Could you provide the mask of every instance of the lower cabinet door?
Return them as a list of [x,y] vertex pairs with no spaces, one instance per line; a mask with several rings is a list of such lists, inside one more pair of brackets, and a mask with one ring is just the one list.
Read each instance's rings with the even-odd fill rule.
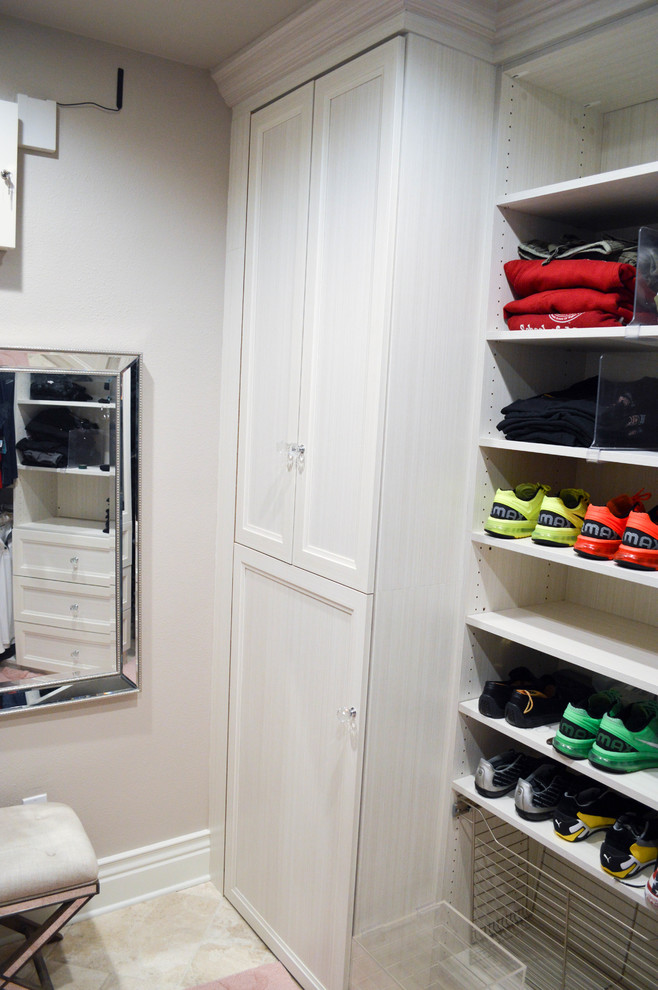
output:
[[344,990],[351,936],[371,610],[371,597],[243,547],[235,547],[230,704],[225,894],[304,987]]

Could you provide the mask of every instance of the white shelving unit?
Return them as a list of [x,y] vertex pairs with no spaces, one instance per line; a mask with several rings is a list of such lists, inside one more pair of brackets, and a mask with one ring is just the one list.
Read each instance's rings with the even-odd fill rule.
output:
[[[503,264],[516,258],[519,242],[537,238],[554,242],[571,233],[591,240],[611,235],[633,240],[640,226],[658,226],[658,98],[639,109],[631,81],[620,82],[614,108],[584,106],[579,91],[587,87],[586,66],[574,58],[554,93],[534,84],[531,57],[518,73],[502,74],[498,132],[497,193],[494,209],[489,300],[482,335],[482,395],[477,433],[460,705],[461,773],[453,782],[454,791],[469,804],[486,810],[544,849],[577,866],[603,886],[623,917],[631,904],[643,906],[646,870],[626,886],[603,872],[599,860],[601,835],[573,845],[556,836],[551,822],[528,823],[516,813],[512,794],[492,801],[476,792],[473,775],[481,755],[490,757],[513,746],[543,755],[586,779],[602,783],[652,809],[658,809],[658,769],[629,774],[607,774],[588,763],[562,757],[550,744],[556,725],[524,730],[479,714],[477,700],[486,679],[503,679],[513,667],[524,665],[539,674],[567,667],[586,675],[624,683],[650,695],[658,695],[658,572],[642,572],[580,558],[571,548],[546,548],[525,540],[500,540],[483,531],[496,491],[528,481],[550,485],[552,495],[564,487],[584,488],[598,506],[623,492],[652,491],[647,509],[658,501],[658,451],[619,450],[508,441],[498,428],[504,407],[515,400],[557,390],[598,375],[601,354],[641,355],[658,353],[658,325],[568,330],[508,331],[503,318],[503,305],[512,299]],[[546,79],[547,54],[539,60],[538,78]],[[629,167],[629,146],[635,149],[638,162]]]

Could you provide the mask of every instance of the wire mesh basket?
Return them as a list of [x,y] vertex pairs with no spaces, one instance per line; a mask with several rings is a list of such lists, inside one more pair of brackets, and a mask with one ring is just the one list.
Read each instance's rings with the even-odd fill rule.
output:
[[472,915],[474,923],[527,965],[526,984],[532,990],[654,990],[658,984],[658,916],[650,910],[627,899],[488,812],[472,807],[460,820],[472,832]]

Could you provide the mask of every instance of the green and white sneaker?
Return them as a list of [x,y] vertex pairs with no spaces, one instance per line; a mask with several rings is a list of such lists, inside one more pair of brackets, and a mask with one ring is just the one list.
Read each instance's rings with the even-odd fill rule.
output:
[[589,753],[589,759],[592,764],[604,770],[615,773],[626,773],[643,769],[658,768],[658,700],[646,699],[629,705],[617,712],[612,712],[603,716],[596,739]]
[[553,747],[561,753],[573,759],[586,759],[598,733],[603,716],[609,713],[613,714],[621,708],[620,694],[615,690],[611,689],[598,692],[578,702],[568,704],[563,714],[557,731],[552,742]]
[[529,537],[535,528],[546,493],[551,490],[549,486],[532,483],[521,483],[512,490],[497,489],[490,514],[485,524],[485,532],[497,537],[508,539]]
[[587,509],[590,503],[590,495],[582,489],[564,488],[554,497],[546,497],[543,501],[535,529],[532,534],[532,541],[537,544],[556,547],[573,546],[581,531]]

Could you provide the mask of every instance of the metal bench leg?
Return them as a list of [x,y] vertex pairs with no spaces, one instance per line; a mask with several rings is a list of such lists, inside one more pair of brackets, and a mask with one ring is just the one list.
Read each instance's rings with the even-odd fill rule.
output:
[[63,902],[45,921],[29,934],[19,948],[3,962],[0,972],[0,990],[11,990],[27,986],[15,979],[15,974],[32,958],[44,990],[54,990],[48,974],[45,963],[40,953],[41,948],[93,897],[95,892]]

